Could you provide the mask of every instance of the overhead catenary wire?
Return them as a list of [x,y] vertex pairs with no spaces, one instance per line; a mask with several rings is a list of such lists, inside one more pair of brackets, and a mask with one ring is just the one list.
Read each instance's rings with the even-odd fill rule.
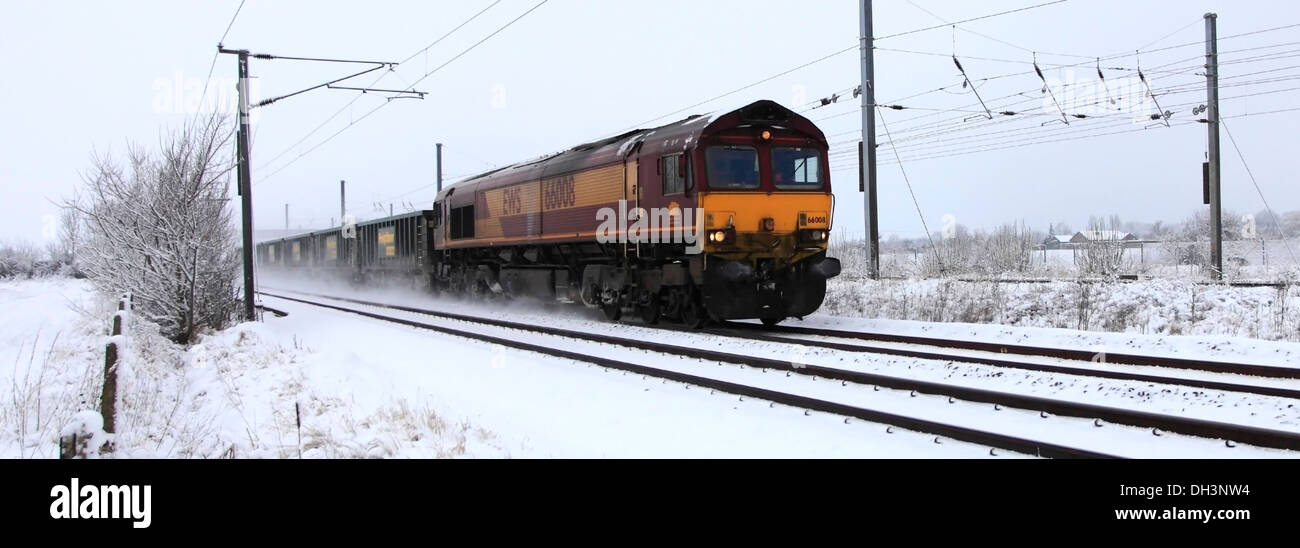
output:
[[1269,205],[1255,176],[1230,129],[1223,119],[1219,119],[1219,124],[1223,128],[1239,157],[1244,167],[1266,210],[1269,214],[1282,237],[1284,243],[1293,262],[1296,262],[1296,256],[1289,241],[1286,237],[1282,223],[1278,220],[1270,205]]
[[947,27],[951,25],[957,25],[1011,14],[1035,9],[1063,3],[1069,0],[1055,0],[1053,1],[1000,12],[966,19],[949,23],[911,30],[874,38],[875,41],[879,41],[926,31]]
[[[974,154],[1021,148],[1028,146],[1065,142],[1130,133],[1157,131],[1146,127],[1136,127],[1131,129],[1092,134],[1077,135],[1048,140],[1032,139],[1021,142],[1015,142],[999,144],[995,146],[938,153],[913,157],[903,157],[905,161],[914,162],[963,156]],[[1255,117],[1300,111],[1300,107],[1281,109],[1262,112],[1220,117],[1224,120],[1248,117]],[[1194,125],[1199,125],[1198,121],[1185,120],[1171,122],[1171,127],[1178,127]],[[890,165],[887,160],[883,165]]]
[[[410,91],[416,85],[476,48],[483,43],[510,27],[548,2],[550,0],[542,0],[529,9],[462,51],[455,56],[423,75],[412,83],[405,91]],[[262,179],[262,181],[268,180],[303,158],[326,144],[348,129],[372,115],[392,102],[386,101],[379,104],[320,142],[303,152]]]
[[[965,117],[946,121],[940,121],[912,126],[902,131],[894,131],[895,135],[904,134],[909,135],[909,139],[947,133],[954,131],[960,131],[964,128],[943,128],[943,125],[964,122]],[[1157,92],[1159,96],[1172,95],[1202,89],[1204,84],[1179,84]],[[911,118],[907,120],[931,117],[947,112],[971,113],[979,111],[965,110],[970,107],[981,107],[975,103],[961,107],[946,109],[931,109],[934,113]],[[1259,79],[1243,82],[1230,83],[1220,87],[1227,88],[1242,85],[1251,85],[1290,80],[1292,77],[1284,76],[1279,78],[1269,79]],[[1282,67],[1282,68],[1226,77],[1222,80],[1232,80],[1259,74],[1272,73],[1297,67]],[[999,110],[1013,108],[1019,104],[1038,101],[1036,98],[1026,98],[1012,104],[998,104],[995,108]],[[970,129],[1001,123],[1008,121],[1004,119],[965,125]],[[1026,94],[1024,91],[995,99],[997,101]],[[1011,111],[1018,115],[1024,115],[1041,107],[1027,110]],[[1149,82],[1165,78],[1164,77],[1148,78]],[[1108,115],[1093,114],[1088,117],[1103,117]],[[852,132],[846,131],[834,135],[844,135]],[[916,110],[927,110],[921,107],[915,107]]]
[[[1028,128],[1017,128],[984,134],[964,136],[950,139],[954,142],[926,142],[911,146],[897,147],[900,153],[914,153],[913,159],[925,159],[1008,148],[1073,139],[1070,137],[1057,140],[1043,141],[1041,137],[1029,137],[1035,134],[1049,134],[1053,132],[1068,131],[1065,127],[1055,130],[1049,127],[1032,126]],[[1119,128],[1133,125],[1130,121],[1111,122],[1091,120],[1095,123],[1079,126],[1077,133],[1082,133]],[[832,162],[843,161],[851,162],[856,160],[855,152],[851,147],[832,152],[830,157]],[[1300,88],[1290,88],[1286,90],[1276,90],[1262,93],[1274,93],[1284,91],[1296,91]],[[1235,99],[1241,99],[1248,96],[1235,96],[1222,99],[1226,102]],[[986,138],[994,135],[1011,133],[991,141]],[[1197,103],[1188,103],[1177,107],[1184,107]],[[1136,131],[1142,128],[1133,128],[1129,131]],[[1105,133],[1109,135],[1124,131]],[[894,137],[893,142],[900,141]],[[1285,108],[1282,112],[1291,111]],[[1255,113],[1259,115],[1271,113]]]
[[[204,81],[204,86],[202,90],[198,104],[201,109],[206,97],[206,92],[210,84],[215,65],[219,52],[214,52],[207,77]],[[246,1],[242,0],[241,1],[220,38],[218,41],[218,50],[221,47],[233,26]]]
[[[1161,71],[1166,67],[1187,62],[1199,62],[1204,55],[1200,54],[1195,56],[1150,68],[1144,68],[1143,72],[1156,74],[1168,72],[1172,75],[1186,74],[1188,71],[1202,68],[1200,63],[1174,71]],[[1299,42],[1284,43],[1222,51],[1220,55],[1288,46]],[[1295,25],[1271,28],[1239,34],[1232,37],[1252,35],[1291,27]],[[1093,59],[1093,63],[1098,64],[1102,61],[1133,55],[1132,52]],[[1076,63],[1072,64],[1056,65],[1043,64],[1042,66],[1056,68],[1067,68],[1083,66],[1090,63]],[[918,52],[910,50],[895,50],[907,53],[918,53],[924,55],[948,57],[948,54],[929,52]],[[1153,51],[1159,51],[1202,44],[1201,41],[1162,48]],[[1133,68],[1125,67],[1107,66],[1107,70],[1137,71]],[[1022,73],[1016,72],[980,80],[981,82],[1004,77],[1014,76]],[[847,112],[820,118],[816,121],[822,121],[854,113]],[[1000,60],[1005,61],[1032,64],[1032,61],[1022,61]],[[890,51],[884,47],[876,50]],[[1153,81],[1158,78],[1148,78]]]
[[[264,169],[274,163],[282,157],[296,148],[344,112],[351,108],[364,94],[357,94],[348,102],[332,114],[293,144],[286,148],[258,167],[259,170]],[[502,0],[496,0],[421,49],[416,51],[397,63],[396,66],[403,65],[423,53],[427,52],[435,46],[500,3]],[[388,74],[395,74],[394,66],[374,80],[369,87],[373,87]],[[414,84],[408,87],[413,88]]]
[[[1042,134],[1059,130],[1037,126],[1029,126],[993,131],[968,134],[962,131],[950,130],[945,133],[940,133],[928,137],[941,136],[947,134],[956,134],[960,136],[937,139],[929,139],[913,144],[907,144],[920,140],[920,138],[894,138],[893,143],[904,143],[903,148],[909,150],[920,148],[934,148],[945,144],[960,143],[971,141],[982,141],[988,137],[1010,133],[1018,135],[1025,134]],[[1226,102],[1258,96],[1289,92],[1300,91],[1300,87],[1291,87],[1283,89],[1271,90],[1220,98],[1222,102]],[[1139,117],[1130,115],[1112,115],[1110,116],[1095,116],[1088,119],[1093,121],[1110,122],[1121,120],[1120,124],[1131,123]],[[1179,109],[1200,104],[1200,101],[1169,105],[1175,109]],[[854,151],[844,151],[847,156]]]
[[[893,150],[898,165],[910,194],[917,212],[919,218],[923,226],[935,257],[936,263],[940,268],[941,273],[943,270],[943,264],[930,232],[920,205],[901,159],[899,158],[897,150]],[[877,105],[877,115],[887,136],[889,135],[888,125],[884,118],[883,113],[879,112],[879,108]]]
[[[860,45],[855,43],[850,46],[804,63],[751,83],[693,104],[624,128],[621,132],[636,129],[658,121],[690,110],[746,90],[810,66],[858,49]],[[1054,1],[980,16],[958,21],[954,25],[997,17],[1062,3],[1069,0],[1054,0]],[[941,25],[910,30],[874,38],[878,41],[940,28],[948,25]]]
[[[990,146],[996,146],[1010,143],[1026,145],[1038,144],[1034,139],[1023,140],[1023,135],[1051,133],[1052,129],[1033,126],[988,133],[991,134],[1004,134],[1012,140],[1000,139],[989,143],[985,134],[967,135],[943,141],[955,141],[953,142],[925,142],[899,147],[900,151],[904,149],[932,155],[940,155],[954,152],[977,151]],[[1222,98],[1224,102],[1255,96],[1300,91],[1300,88],[1293,87],[1284,89],[1270,90]],[[1089,131],[1103,129],[1101,126],[1112,128],[1126,125],[1130,122],[1112,123],[1108,125],[1103,120],[1100,127],[1097,123],[1087,124],[1078,129]],[[848,160],[855,156],[854,150],[842,149],[831,153],[831,160]],[[1270,111],[1239,115],[1241,116],[1260,115],[1290,112],[1299,109],[1281,109]],[[1179,109],[1199,104],[1199,101],[1174,105],[1171,107]],[[832,150],[838,145],[853,143],[846,141],[842,143],[832,143]],[[978,143],[974,148],[968,147],[962,148],[967,143]],[[904,141],[895,135],[891,140],[895,142]],[[1089,121],[1097,122],[1100,118]],[[1058,131],[1066,131],[1065,127]]]

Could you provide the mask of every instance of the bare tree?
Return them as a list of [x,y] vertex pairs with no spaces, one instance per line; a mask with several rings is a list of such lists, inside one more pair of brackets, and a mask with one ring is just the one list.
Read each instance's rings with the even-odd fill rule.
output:
[[1028,271],[1032,263],[1032,253],[1037,243],[1037,239],[1031,231],[1022,224],[1008,224],[999,227],[983,237],[983,251],[976,264],[983,273],[989,275],[1000,275],[1010,273],[1022,274]]
[[76,268],[75,259],[78,248],[84,239],[81,220],[77,211],[73,208],[63,207],[59,219],[58,237],[47,244],[47,250],[51,263],[51,268],[66,276],[81,277],[80,271]]
[[1117,276],[1125,266],[1125,242],[1122,238],[1124,233],[1120,229],[1122,224],[1117,216],[1113,216],[1108,220],[1093,217],[1090,221],[1087,233],[1089,239],[1079,250],[1075,257],[1075,261],[1081,272],[1086,274],[1110,277]]
[[159,325],[166,336],[180,343],[190,343],[201,328],[222,328],[232,319],[236,304],[235,280],[240,265],[227,189],[231,163],[227,154],[233,136],[226,118],[216,116],[191,122],[161,138],[159,150],[152,154],[137,146],[128,146],[125,168],[109,156],[94,156],[92,171],[85,178],[84,193],[66,204],[84,220],[87,240],[77,250],[79,266],[99,289],[113,295],[132,293],[137,312]]

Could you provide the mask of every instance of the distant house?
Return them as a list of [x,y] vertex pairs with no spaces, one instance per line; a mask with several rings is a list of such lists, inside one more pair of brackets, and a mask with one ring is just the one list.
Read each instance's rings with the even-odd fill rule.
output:
[[1084,230],[1076,233],[1068,242],[1075,244],[1084,244],[1092,242],[1134,242],[1138,240],[1136,236],[1130,233],[1120,231],[1108,230]]
[[1064,247],[1068,247],[1068,245],[1071,241],[1071,237],[1064,235],[1049,235],[1042,243],[1042,249],[1060,249]]

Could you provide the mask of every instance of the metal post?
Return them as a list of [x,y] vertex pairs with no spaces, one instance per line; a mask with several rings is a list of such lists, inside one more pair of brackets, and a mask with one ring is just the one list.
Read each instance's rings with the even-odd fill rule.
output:
[[440,192],[442,188],[443,177],[442,160],[442,143],[436,143],[437,155],[437,191]]
[[877,280],[879,276],[879,238],[876,189],[877,179],[875,121],[874,64],[873,27],[872,16],[872,0],[862,0],[860,15],[860,24],[862,100],[862,137],[866,163],[865,172],[867,182],[864,194],[864,222],[865,226],[869,277]]
[[238,176],[242,207],[242,239],[243,251],[244,303],[245,320],[252,321],[256,319],[254,306],[253,221],[251,190],[251,172],[250,159],[251,155],[249,121],[248,70],[248,50],[239,50],[238,55],[238,84],[239,106],[238,151]]
[[340,180],[340,223],[346,223],[345,195],[345,180]]
[[289,215],[289,204],[285,203],[285,229],[287,232],[290,228]]
[[1217,53],[1217,14],[1208,13],[1204,16],[1206,24],[1207,111],[1209,169],[1208,174],[1210,209],[1212,278],[1216,280],[1222,280],[1222,229],[1221,206],[1221,181],[1219,121],[1219,73]]

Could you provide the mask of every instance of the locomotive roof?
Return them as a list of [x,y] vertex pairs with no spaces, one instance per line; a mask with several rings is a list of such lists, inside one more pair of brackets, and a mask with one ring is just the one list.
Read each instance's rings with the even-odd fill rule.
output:
[[[489,188],[542,178],[547,174],[567,173],[580,169],[620,162],[638,146],[643,154],[656,155],[691,149],[704,136],[723,130],[740,127],[757,126],[787,127],[813,136],[824,145],[825,135],[808,119],[770,100],[761,100],[735,110],[707,115],[692,115],[678,121],[654,128],[638,129],[576,146],[567,150],[513,164],[475,175],[444,188],[434,200],[441,200],[454,196],[457,189],[466,186],[482,186]],[[458,201],[467,202],[472,198],[460,196]]]

